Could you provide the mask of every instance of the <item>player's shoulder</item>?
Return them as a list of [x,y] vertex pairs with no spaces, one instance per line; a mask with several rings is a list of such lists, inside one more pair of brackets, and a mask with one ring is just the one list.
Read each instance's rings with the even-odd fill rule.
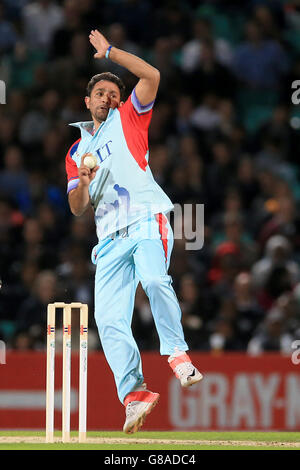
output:
[[72,158],[76,151],[77,151],[79,144],[81,140],[81,138],[78,139],[74,142],[73,143],[69,148],[67,153],[67,157],[68,157]]
[[148,114],[151,115],[152,113],[153,108],[155,100],[154,100],[149,103],[145,105],[141,103],[137,96],[135,88],[134,88],[121,108],[119,108],[121,113],[131,113],[139,117],[143,117]]

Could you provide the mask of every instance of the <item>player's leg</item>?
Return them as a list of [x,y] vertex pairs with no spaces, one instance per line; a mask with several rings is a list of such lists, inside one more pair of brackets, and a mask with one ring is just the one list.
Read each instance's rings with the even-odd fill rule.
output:
[[132,334],[131,323],[137,282],[134,275],[134,266],[132,254],[133,248],[131,240],[117,238],[113,240],[109,240],[96,250],[97,254],[96,258],[92,255],[93,262],[97,262],[95,285],[95,317],[104,353],[113,373],[119,398],[126,408],[126,418],[123,430],[127,433],[135,433],[142,425],[146,415],[150,413],[159,399],[159,394],[147,390],[144,381],[140,354]]
[[[172,286],[172,280],[167,271],[173,244],[172,231],[166,216],[164,220],[165,224],[165,228],[164,233],[168,232],[167,236],[162,243],[159,224],[153,216],[147,221],[143,221],[137,235],[139,238],[133,255],[135,264],[136,276],[141,282],[143,288],[148,296],[154,320],[160,340],[160,353],[163,355],[171,355],[176,347],[183,351],[188,350],[188,346],[185,341],[181,321],[181,310],[174,290]],[[146,223],[150,228],[145,228]]]
[[[160,214],[141,224],[140,233],[140,238],[137,244],[134,254],[134,260],[137,278],[139,279],[149,299],[152,313],[160,341],[160,353],[163,355],[168,355],[170,365],[183,386],[191,385],[201,380],[202,376],[198,370],[192,365],[189,356],[184,352],[188,350],[188,346],[185,340],[181,320],[181,310],[174,290],[172,286],[172,279],[168,274],[168,270],[173,244],[173,232],[167,218],[164,215]],[[149,224],[149,230],[145,234],[145,224]]]
[[106,239],[101,246],[97,245],[97,251],[96,264],[95,289],[95,318],[101,342],[105,356],[114,375],[118,396],[122,403],[129,392],[143,383],[143,377],[140,353],[132,334],[131,325],[134,303],[136,284],[134,277],[134,266],[130,253],[132,249],[125,240],[113,239]]

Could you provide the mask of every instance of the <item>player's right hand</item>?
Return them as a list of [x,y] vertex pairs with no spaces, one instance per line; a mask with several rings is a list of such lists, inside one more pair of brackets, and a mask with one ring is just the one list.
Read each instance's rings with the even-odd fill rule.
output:
[[101,33],[97,30],[92,30],[89,36],[90,43],[92,44],[97,51],[94,55],[94,58],[100,59],[105,57],[105,54],[109,45],[109,43],[102,33]]
[[90,183],[95,177],[96,173],[100,166],[96,166],[92,169],[89,168],[83,163],[84,159],[90,153],[86,153],[82,155],[81,160],[81,164],[78,170],[79,179],[82,185],[87,187]]

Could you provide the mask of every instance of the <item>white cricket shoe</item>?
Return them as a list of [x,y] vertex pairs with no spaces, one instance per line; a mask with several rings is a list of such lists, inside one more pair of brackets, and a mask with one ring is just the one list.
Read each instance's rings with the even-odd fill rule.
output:
[[126,408],[126,419],[123,427],[123,431],[128,434],[134,433],[138,431],[143,424],[147,415],[150,413],[157,403],[159,399],[160,395],[158,393],[154,393],[146,389],[146,384],[143,384],[139,387],[138,387],[132,392],[127,395],[125,399],[124,404]]
[[188,387],[200,381],[203,377],[203,376],[192,363],[190,358],[186,353],[175,348],[175,351],[168,359],[169,364],[173,371],[175,375],[180,381],[183,387]]

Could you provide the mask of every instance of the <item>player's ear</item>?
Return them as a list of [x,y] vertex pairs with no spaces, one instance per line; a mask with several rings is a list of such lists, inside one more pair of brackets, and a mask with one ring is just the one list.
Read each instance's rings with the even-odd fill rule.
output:
[[89,109],[90,97],[88,96],[85,97],[85,102],[87,109]]
[[124,101],[120,101],[118,108],[122,107],[124,105]]

